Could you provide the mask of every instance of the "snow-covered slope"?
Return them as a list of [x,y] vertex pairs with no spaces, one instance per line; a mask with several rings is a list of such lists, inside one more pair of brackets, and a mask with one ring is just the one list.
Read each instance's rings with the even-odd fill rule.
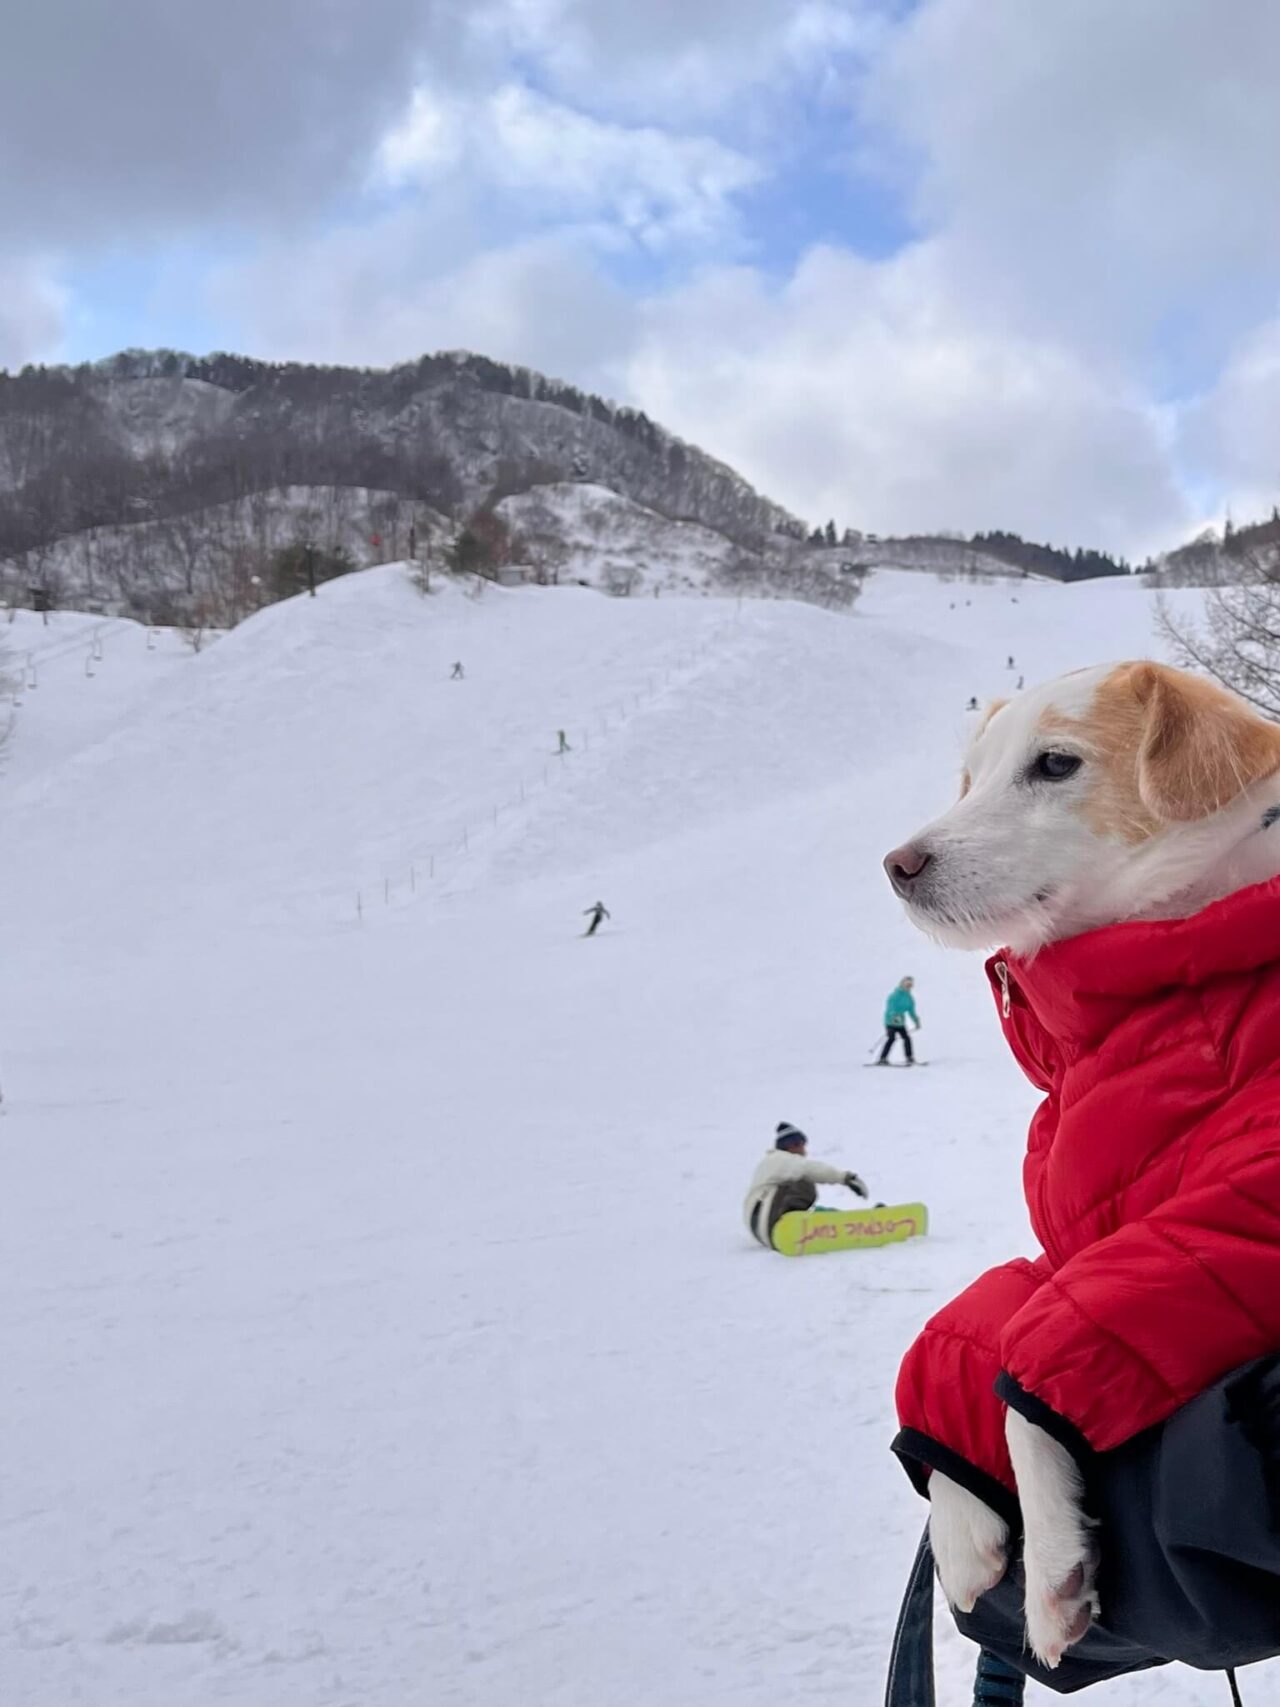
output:
[[674,522],[609,489],[586,482],[564,482],[540,486],[501,501],[497,511],[513,532],[516,555],[541,571],[548,571],[563,582],[574,581],[616,592],[651,592],[654,587],[675,591],[700,591],[729,579],[736,560],[746,556],[723,535],[692,522]]
[[[916,575],[878,576],[851,617],[786,603],[611,599],[577,588],[421,596],[398,569],[382,569],[265,612],[200,656],[151,651],[128,624],[106,632],[92,679],[71,651],[24,697],[4,777],[0,893],[6,976],[0,982],[0,1240],[9,1256],[0,1447],[10,1490],[0,1582],[0,1698],[37,1707],[339,1707],[634,1707],[874,1701],[921,1509],[887,1452],[895,1363],[921,1319],[981,1266],[1028,1245],[1017,1167],[1032,1094],[1005,1057],[976,962],[932,949],[908,930],[882,881],[880,853],[950,795],[968,699],[1009,689],[1008,654],[1028,676],[1153,647],[1150,598],[1135,583],[955,589]],[[791,1265],[753,1248],[736,1221],[745,1180],[783,1117],[890,1198],[923,1193],[934,1213],[930,1240],[884,1252]],[[916,974],[930,1071],[862,1076],[885,991],[908,968]],[[1200,1702],[1203,1680],[1162,1673],[1111,1688],[1111,1702]],[[972,1655],[942,1630],[943,1702],[960,1702]],[[599,939],[580,941],[582,910],[600,897],[614,917]]]
[[859,594],[865,577],[847,552],[780,535],[758,540],[751,549],[693,521],[676,521],[603,487],[589,483],[563,482],[537,486],[499,502],[496,512],[509,530],[512,553],[536,582],[597,587],[616,596],[729,595],[798,599],[830,609],[849,607]]
[[21,785],[56,770],[84,746],[97,745],[115,724],[148,700],[151,693],[187,655],[187,647],[173,630],[149,630],[126,620],[104,619],[75,612],[54,612],[42,617],[24,610],[10,610],[0,624],[0,792],[9,800]]

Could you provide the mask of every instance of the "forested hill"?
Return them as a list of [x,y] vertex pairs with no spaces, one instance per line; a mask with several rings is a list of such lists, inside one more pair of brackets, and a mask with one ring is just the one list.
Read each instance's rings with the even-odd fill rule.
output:
[[451,517],[533,486],[574,479],[594,481],[672,519],[694,521],[756,550],[772,535],[805,536],[803,525],[718,461],[664,431],[643,415],[534,373],[468,354],[439,354],[383,371],[260,362],[232,354],[198,358],[170,351],[129,351],[93,365],[28,369],[0,377],[0,555],[22,552],[69,533],[202,509],[271,488],[339,486],[393,491]]

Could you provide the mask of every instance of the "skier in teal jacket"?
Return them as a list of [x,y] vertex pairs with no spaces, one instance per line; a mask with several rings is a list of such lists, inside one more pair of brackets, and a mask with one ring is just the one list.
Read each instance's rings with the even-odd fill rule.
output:
[[917,1031],[921,1028],[913,996],[914,978],[905,976],[887,998],[884,1017],[886,1038],[876,1065],[887,1066],[893,1045],[898,1038],[902,1042],[908,1066],[914,1065],[914,1054],[908,1030],[908,1020]]

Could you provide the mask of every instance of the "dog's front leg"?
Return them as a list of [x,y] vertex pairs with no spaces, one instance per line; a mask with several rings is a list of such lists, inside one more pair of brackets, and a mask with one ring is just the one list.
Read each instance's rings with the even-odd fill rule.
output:
[[937,1470],[930,1477],[930,1539],[941,1585],[950,1605],[963,1612],[971,1612],[977,1599],[1001,1580],[1007,1567],[1008,1527],[987,1504]]
[[1048,1667],[1056,1668],[1067,1648],[1082,1638],[1099,1611],[1096,1583],[1098,1556],[1083,1502],[1083,1477],[1069,1452],[1042,1429],[1011,1409],[1007,1415],[1006,1436],[1017,1484],[1024,1525],[1025,1606],[1028,1639],[1035,1656]]

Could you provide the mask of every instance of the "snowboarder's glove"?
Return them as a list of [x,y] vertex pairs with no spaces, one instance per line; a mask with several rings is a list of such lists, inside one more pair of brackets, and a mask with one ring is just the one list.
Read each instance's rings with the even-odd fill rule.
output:
[[862,1179],[855,1173],[851,1172],[845,1175],[844,1182],[848,1188],[860,1197],[866,1199],[869,1195],[869,1191]]

